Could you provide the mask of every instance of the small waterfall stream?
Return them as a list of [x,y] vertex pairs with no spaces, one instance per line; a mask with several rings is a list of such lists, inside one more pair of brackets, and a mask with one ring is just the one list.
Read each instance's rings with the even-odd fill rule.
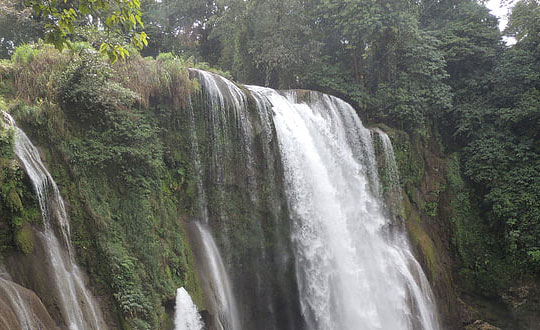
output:
[[0,328],[7,330],[49,330],[56,329],[53,321],[38,297],[31,291],[13,282],[9,274],[4,270],[2,265],[0,265]]
[[38,198],[43,221],[43,230],[37,234],[44,245],[49,259],[44,261],[49,264],[50,268],[49,278],[55,282],[56,292],[50,294],[56,294],[58,303],[67,326],[71,330],[85,330],[89,329],[98,330],[105,329],[106,325],[103,320],[98,305],[85,285],[82,272],[75,263],[71,245],[69,224],[64,202],[60,194],[58,187],[42,162],[37,150],[23,131],[16,126],[15,121],[4,112],[4,117],[8,117],[15,130],[15,152],[31,181]]
[[203,257],[200,263],[203,285],[206,294],[210,304],[212,304],[211,309],[215,316],[214,322],[217,330],[232,330],[241,329],[236,302],[228,275],[219,251],[208,228],[198,222],[194,222],[196,233],[192,232],[192,235],[195,235],[199,241],[199,255]]
[[397,165],[393,147],[389,136],[383,131],[377,128],[372,131],[378,138],[380,145],[384,163],[382,167],[384,172],[383,176],[381,179],[385,184],[382,195],[385,199],[390,213],[394,218],[401,208],[402,198],[402,194],[400,182],[399,171]]

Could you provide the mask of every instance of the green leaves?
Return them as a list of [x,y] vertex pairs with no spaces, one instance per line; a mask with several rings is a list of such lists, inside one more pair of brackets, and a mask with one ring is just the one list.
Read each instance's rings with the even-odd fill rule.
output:
[[[48,22],[45,26],[45,41],[54,45],[59,51],[66,47],[71,48],[70,38],[77,26],[87,24],[94,21],[101,21],[110,33],[129,37],[134,46],[141,49],[148,45],[147,36],[145,32],[138,30],[144,28],[142,19],[141,4],[139,0],[80,0],[76,4],[65,1],[59,3],[55,0],[48,1],[42,0],[26,0],[25,5],[33,9],[36,15]],[[101,53],[107,55],[112,62],[125,58],[129,53],[121,44],[110,41],[104,41],[99,49]]]

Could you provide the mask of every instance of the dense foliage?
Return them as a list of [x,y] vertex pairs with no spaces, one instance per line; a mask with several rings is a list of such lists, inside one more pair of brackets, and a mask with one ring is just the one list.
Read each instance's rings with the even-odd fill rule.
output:
[[[113,298],[115,302],[108,302],[123,328],[136,329],[169,328],[164,306],[174,297],[177,288],[182,286],[189,290],[198,305],[204,307],[201,289],[195,274],[193,257],[180,219],[186,217],[193,198],[193,179],[188,177],[187,151],[178,147],[189,133],[177,126],[181,106],[196,87],[188,78],[187,63],[170,54],[155,60],[132,56],[130,61],[111,65],[93,48],[81,44],[79,53],[65,51],[60,53],[50,46],[20,46],[15,52],[12,63],[3,65],[6,71],[2,79],[14,81],[14,89],[31,97],[16,97],[19,92],[5,93],[2,103],[37,144],[45,145],[44,158],[68,203],[72,233],[72,242],[77,252],[79,262],[93,274],[92,279],[101,294]],[[15,158],[13,147],[13,129],[8,129],[0,120],[0,258],[16,252],[31,253],[33,243],[31,225],[39,225],[40,214],[30,185]],[[134,91],[128,87],[135,84],[126,77],[135,68],[146,73],[145,80],[139,80]],[[164,127],[175,127],[166,132]]]
[[[520,0],[514,6],[505,35],[515,38],[515,45],[504,44],[497,20],[482,4],[471,0],[453,0],[414,2],[402,0],[148,0],[140,4],[149,44],[141,53],[158,59],[142,59],[134,49],[130,60],[111,66],[92,53],[89,43],[96,47],[105,41],[110,47],[123,43],[123,34],[113,41],[93,22],[82,18],[89,3],[95,4],[105,17],[118,17],[105,25],[139,35],[139,47],[144,41],[136,1],[77,1],[80,16],[72,17],[75,2],[67,1],[67,11],[43,12],[58,17],[48,40],[57,44],[70,38],[74,41],[70,56],[77,58],[71,65],[66,50],[54,61],[48,47],[19,46],[45,36],[48,23],[35,16],[43,2],[37,1],[33,13],[21,3],[0,1],[0,57],[13,59],[0,65],[0,74],[11,72],[15,86],[6,86],[7,79],[0,79],[0,90],[6,98],[25,99],[25,105],[12,103],[12,111],[22,118],[34,118],[25,124],[39,126],[40,138],[63,141],[61,152],[77,175],[82,175],[80,185],[89,195],[117,196],[102,208],[102,199],[84,201],[99,211],[95,216],[105,224],[102,250],[116,270],[106,270],[119,274],[111,285],[125,313],[148,322],[156,322],[148,312],[153,303],[138,299],[147,286],[170,286],[170,279],[133,266],[136,259],[155,266],[155,245],[140,241],[136,229],[165,235],[159,224],[156,205],[170,202],[167,196],[192,189],[184,157],[166,148],[163,140],[181,142],[181,137],[168,135],[159,129],[180,124],[178,109],[192,89],[185,68],[196,62],[208,69],[206,62],[225,71],[240,82],[282,88],[309,88],[335,94],[352,103],[372,123],[383,123],[406,131],[418,140],[431,133],[438,136],[441,147],[448,153],[448,190],[453,196],[453,243],[459,261],[458,274],[477,294],[496,295],[511,284],[508,279],[540,275],[540,6],[537,0]],[[10,236],[0,237],[0,248],[7,246],[32,218],[33,206],[21,208],[16,197],[25,188],[17,170],[6,165],[13,156],[6,153],[11,139],[7,131],[0,135],[0,153],[1,184],[2,212],[17,220],[8,223]],[[106,182],[119,182],[148,198],[138,202],[135,195],[119,200],[122,193]],[[422,207],[429,216],[437,216],[437,203]],[[133,4],[127,12],[116,13],[114,5]],[[179,273],[184,261],[174,260],[171,273]],[[174,173],[166,172],[164,163],[181,167]],[[100,182],[84,181],[96,177],[91,171],[100,171]],[[91,127],[83,134],[76,133],[82,123]],[[162,186],[161,196],[153,196],[154,188]],[[119,210],[125,216],[113,217],[110,210]],[[168,254],[181,247],[167,247]],[[189,200],[189,192],[177,198]],[[402,184],[411,183],[405,174]],[[134,246],[121,246],[127,240]],[[16,22],[21,29],[11,29]]]

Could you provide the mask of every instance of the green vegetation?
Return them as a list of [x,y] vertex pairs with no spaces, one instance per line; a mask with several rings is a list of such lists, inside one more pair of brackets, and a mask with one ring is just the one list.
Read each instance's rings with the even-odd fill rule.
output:
[[[51,8],[41,1],[0,1],[0,107],[7,108],[40,145],[47,146],[44,155],[70,204],[74,242],[84,266],[95,271],[99,285],[112,294],[129,327],[154,327],[163,319],[163,302],[172,297],[174,286],[186,285],[201,306],[203,298],[194,274],[192,257],[180,220],[196,213],[196,175],[189,148],[188,99],[197,107],[205,106],[197,81],[189,78],[188,66],[211,69],[241,82],[280,88],[307,88],[338,95],[355,106],[367,123],[382,125],[392,138],[407,202],[405,213],[415,221],[408,224],[414,243],[424,251],[430,268],[442,261],[436,248],[449,248],[454,262],[459,290],[488,297],[501,297],[515,281],[539,278],[540,268],[540,6],[537,0],[520,0],[514,6],[506,32],[499,32],[496,20],[482,4],[471,0],[412,2],[401,0],[238,0],[86,1],[51,2]],[[12,130],[0,129],[0,254],[32,251],[32,236],[28,226],[38,222],[39,214],[29,186],[12,153]],[[242,188],[231,184],[222,196],[208,188],[212,211],[248,220],[254,211],[264,213],[265,204],[249,211]],[[237,223],[233,228],[221,228],[247,247],[251,244],[248,233],[263,229]],[[213,140],[228,151],[240,153],[224,135]],[[202,168],[210,161],[208,141],[201,141]],[[127,60],[109,64],[96,49],[108,54],[113,61],[129,53]],[[138,47],[146,44],[146,32],[149,44],[139,54],[136,47],[123,46],[129,38]],[[442,232],[451,244],[443,247],[435,236]],[[515,45],[504,45],[502,34],[515,37]],[[236,154],[224,160],[227,165],[242,161]],[[231,251],[232,259],[239,259],[244,251]],[[196,132],[206,129],[198,117]],[[40,38],[57,46],[63,52],[44,44]],[[98,16],[105,25],[105,31],[96,25]],[[257,189],[265,191],[264,181]]]
[[[163,327],[168,322],[163,305],[175,296],[176,287],[185,286],[200,307],[204,308],[203,296],[194,268],[194,261],[181,220],[188,215],[189,203],[181,203],[193,198],[186,157],[176,145],[182,145],[188,133],[176,126],[187,98],[198,86],[188,78],[187,62],[176,57],[163,55],[157,61],[134,56],[128,61],[112,66],[87,45],[81,53],[65,51],[61,53],[47,46],[22,46],[16,50],[7,77],[13,79],[15,88],[7,102],[10,112],[38,144],[49,146],[45,150],[46,160],[69,205],[72,239],[79,261],[93,273],[96,286],[114,298],[122,322],[128,329],[151,329]],[[14,158],[12,129],[2,128],[1,133],[1,195],[2,219],[1,253],[7,252],[14,246],[26,254],[32,251],[32,232],[28,224],[40,218],[34,205],[33,194]],[[134,67],[146,75],[136,82],[128,80],[128,71]],[[167,132],[163,127],[175,127]]]
[[33,236],[29,225],[30,223],[37,224],[40,220],[40,215],[36,201],[29,184],[24,177],[24,172],[15,159],[15,155],[13,149],[13,130],[0,123],[0,260],[3,258],[4,254],[15,247],[22,252],[27,254],[32,252],[33,248]]

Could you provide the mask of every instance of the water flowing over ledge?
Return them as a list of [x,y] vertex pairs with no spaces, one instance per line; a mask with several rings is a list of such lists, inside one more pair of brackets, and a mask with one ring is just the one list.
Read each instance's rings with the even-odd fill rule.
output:
[[[213,117],[233,112],[248,138],[252,127],[263,126],[258,123],[245,121],[249,110],[245,101],[252,99],[257,113],[267,115],[265,124],[271,124],[269,140],[278,140],[279,158],[282,163],[287,203],[290,215],[297,284],[302,314],[308,330],[410,329],[439,330],[439,325],[434,299],[428,282],[420,266],[413,256],[403,225],[393,223],[384,201],[377,169],[374,135],[378,136],[383,149],[385,162],[393,191],[399,190],[399,179],[390,141],[382,131],[366,129],[352,107],[340,99],[315,92],[280,91],[254,86],[246,86],[247,91],[216,75],[197,71],[197,75],[212,105]],[[245,139],[245,150],[250,158],[249,139]]]
[[[387,203],[389,190],[391,199],[397,201],[400,195],[399,177],[390,139],[380,130],[366,128],[352,107],[340,99],[316,92],[302,91],[278,91],[262,87],[237,85],[220,76],[200,70],[191,70],[191,78],[200,80],[201,88],[192,95],[190,106],[184,109],[194,175],[194,219],[184,219],[195,257],[209,315],[209,330],[346,330],[377,329],[440,330],[433,294],[426,277],[412,253],[405,229],[391,211],[398,206]],[[71,246],[69,223],[63,201],[54,181],[41,161],[37,150],[6,113],[6,121],[14,125],[16,152],[31,180],[39,200],[43,218],[43,229],[37,234],[47,253],[47,261],[61,313],[70,329],[105,329],[99,308],[84,283],[84,276],[75,263]],[[186,292],[178,291],[176,328],[200,330],[197,311]]]

